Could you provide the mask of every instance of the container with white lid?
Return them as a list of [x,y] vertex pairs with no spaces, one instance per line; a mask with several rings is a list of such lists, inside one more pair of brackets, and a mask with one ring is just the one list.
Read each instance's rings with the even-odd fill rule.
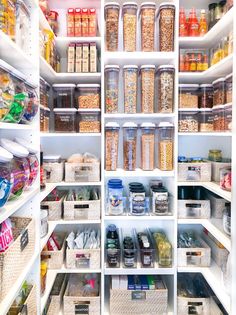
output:
[[162,171],[172,171],[174,165],[173,161],[174,147],[174,126],[172,123],[166,122],[161,122],[158,127],[158,168]]
[[124,51],[131,52],[132,52],[136,51],[136,47],[137,43],[136,43],[137,23],[137,14],[138,6],[136,2],[126,2],[124,3],[123,4],[123,32],[123,47]]
[[101,89],[100,84],[79,84],[77,85],[78,91],[78,108],[81,109],[99,109],[100,107],[100,93]]
[[142,123],[141,126],[141,166],[142,170],[144,170],[149,171],[154,169],[155,167],[155,124],[153,123]]
[[49,155],[43,157],[43,161],[44,177],[47,183],[59,183],[63,180],[64,176],[64,162],[61,161],[61,156],[59,155]]
[[156,4],[153,2],[143,2],[141,5],[140,9],[141,15],[141,50],[146,52],[150,52],[154,51],[155,37],[155,24]]
[[158,13],[159,21],[159,51],[164,52],[170,52],[174,51],[174,47],[175,27],[175,5],[172,3],[165,2],[160,4]]
[[158,85],[158,89],[157,87],[158,95],[158,112],[161,113],[172,113],[174,108],[174,96],[175,76],[175,69],[173,65],[162,65],[157,68]]
[[0,147],[0,208],[2,208],[6,203],[9,198],[13,184],[13,177],[11,173],[11,162],[13,158],[13,155],[8,151],[2,147]]
[[136,124],[132,122],[127,122],[123,124],[123,164],[124,170],[129,171],[135,171],[135,170],[137,166],[137,156],[136,158],[137,152],[137,124]]
[[54,108],[71,108],[75,107],[75,91],[76,85],[74,84],[53,84],[52,87],[53,87],[54,97]]
[[155,89],[155,69],[156,69],[155,65],[144,65],[140,67],[141,79],[141,112],[147,114],[154,113],[154,109]]
[[106,113],[118,113],[118,106],[119,86],[119,71],[120,67],[117,65],[108,65],[110,66],[105,66],[105,103]]
[[138,113],[137,112],[137,105],[138,85],[138,66],[134,65],[126,65],[123,67],[124,87],[124,112],[130,114]]
[[9,199],[11,200],[17,198],[22,195],[26,188],[27,189],[29,184],[30,170],[27,158],[29,154],[29,151],[24,147],[17,143],[7,139],[3,138],[1,140],[1,144],[3,148],[4,148],[12,154],[14,158],[13,159],[11,163],[11,172],[14,179],[14,181],[10,197]]
[[109,2],[107,3],[106,3],[104,8],[105,12],[105,28],[106,46],[106,50],[109,51],[116,51],[118,50],[119,30],[119,19],[120,7],[119,3],[113,2]]
[[66,133],[71,132],[76,132],[76,116],[77,110],[74,108],[56,108],[52,111],[54,111],[54,118],[55,118],[54,122],[55,132],[62,132]]
[[120,127],[118,123],[114,122],[110,122],[106,124],[105,129],[105,147],[106,145],[105,169],[108,171],[116,171],[117,167],[118,157],[119,137],[119,131]]

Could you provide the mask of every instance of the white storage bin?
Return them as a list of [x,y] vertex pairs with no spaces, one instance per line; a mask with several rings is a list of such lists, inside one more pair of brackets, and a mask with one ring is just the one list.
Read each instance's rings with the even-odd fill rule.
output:
[[192,219],[206,219],[210,218],[211,214],[210,201],[208,200],[178,200],[178,218],[183,219],[191,218]]
[[178,163],[178,180],[181,181],[192,181],[203,182],[207,182],[211,181],[211,162],[205,161],[203,162],[194,162]]
[[90,163],[65,163],[65,182],[96,182],[100,181],[100,162],[96,162],[94,161]]
[[223,168],[231,167],[231,162],[228,160],[223,161],[225,160],[222,161],[224,162],[215,162],[213,161],[211,162],[212,166],[212,181],[216,182],[220,182],[220,170]]
[[222,219],[223,217],[223,212],[225,208],[225,203],[227,203],[228,202],[224,199],[213,193],[209,191],[206,191],[205,198],[210,200],[211,210],[211,216],[217,219]]
[[213,298],[198,298],[182,297],[178,296],[177,300],[178,306],[178,315],[187,315],[192,313],[189,312],[192,310],[196,312],[192,314],[211,315],[221,315],[223,314],[215,302]]
[[61,161],[61,157],[59,156],[44,156],[43,161],[44,174],[46,182],[49,183],[55,183],[63,181],[64,173],[64,162]]

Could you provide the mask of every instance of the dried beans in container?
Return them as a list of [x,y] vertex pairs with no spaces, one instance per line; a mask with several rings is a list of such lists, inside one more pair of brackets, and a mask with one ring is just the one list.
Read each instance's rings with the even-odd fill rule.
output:
[[173,112],[174,102],[174,88],[175,74],[175,70],[174,66],[170,65],[163,65],[158,67],[157,73],[158,79],[158,112],[163,113],[171,113]]

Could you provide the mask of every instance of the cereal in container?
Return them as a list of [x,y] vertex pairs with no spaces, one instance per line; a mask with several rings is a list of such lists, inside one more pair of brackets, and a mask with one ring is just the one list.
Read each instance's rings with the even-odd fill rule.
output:
[[132,114],[136,113],[137,111],[137,103],[138,83],[138,66],[134,65],[126,65],[123,67],[124,85],[124,109],[125,113]]
[[136,3],[134,2],[128,2],[123,4],[123,43],[124,51],[126,51],[131,52],[136,51],[136,41],[137,21],[137,11],[138,7]]
[[155,65],[143,65],[140,70],[141,74],[141,112],[144,113],[154,113],[154,109],[155,89]]
[[174,66],[170,65],[163,65],[158,67],[157,73],[158,79],[158,112],[161,113],[171,113],[173,112],[174,104],[174,88],[175,74],[175,70]]
[[120,5],[114,2],[110,2],[105,4],[105,20],[106,40],[105,38],[106,44],[106,50],[109,51],[117,51],[118,49],[119,29],[119,21]]
[[120,128],[118,124],[114,122],[110,122],[106,124],[105,131],[105,137],[106,137],[105,141],[106,149],[105,168],[108,171],[116,171],[118,162],[118,157],[119,137],[119,130]]
[[118,106],[119,86],[119,66],[117,65],[107,65],[109,66],[105,66],[105,99],[106,113],[118,113]]
[[159,135],[158,144],[158,168],[162,171],[169,171],[173,170],[173,161],[174,147],[174,143],[173,136],[174,128],[173,124],[172,124],[168,122],[161,122],[158,127],[158,137]]
[[78,99],[78,108],[83,109],[99,109],[100,107],[100,85],[98,84],[78,84],[77,86],[79,94]]
[[137,124],[136,124],[132,122],[128,122],[123,125],[123,158],[124,170],[129,171],[135,171],[137,162]]
[[141,126],[141,166],[142,170],[144,170],[149,171],[154,169],[155,167],[155,124],[151,123],[142,123]]
[[162,3],[159,8],[159,51],[168,51],[166,52],[174,51],[174,45],[175,25],[175,5],[168,3]]
[[179,111],[179,119],[178,126],[179,132],[198,132],[199,130],[199,123],[198,119],[199,119],[198,115],[198,111],[193,111],[193,110],[191,111]]
[[155,50],[155,22],[156,4],[153,2],[143,2],[141,6],[141,50],[147,52],[151,52]]

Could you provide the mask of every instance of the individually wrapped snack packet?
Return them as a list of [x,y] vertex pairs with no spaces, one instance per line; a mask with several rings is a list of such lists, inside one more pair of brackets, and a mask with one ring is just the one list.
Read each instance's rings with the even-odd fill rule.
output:
[[66,240],[67,241],[67,245],[69,249],[74,249],[75,247],[75,241],[74,243],[75,237],[75,233],[72,231],[68,236]]
[[84,247],[84,232],[82,232],[78,235],[77,235],[76,239],[74,241],[76,245],[76,248],[79,249],[83,249]]
[[1,223],[0,228],[0,252],[4,252],[7,250],[14,240],[13,236],[11,220],[9,218],[7,219]]
[[83,159],[84,160],[82,155],[80,154],[74,154],[70,156],[67,160],[68,163],[83,163]]
[[97,162],[98,160],[96,156],[87,152],[83,155],[84,161],[84,163],[90,163]]

